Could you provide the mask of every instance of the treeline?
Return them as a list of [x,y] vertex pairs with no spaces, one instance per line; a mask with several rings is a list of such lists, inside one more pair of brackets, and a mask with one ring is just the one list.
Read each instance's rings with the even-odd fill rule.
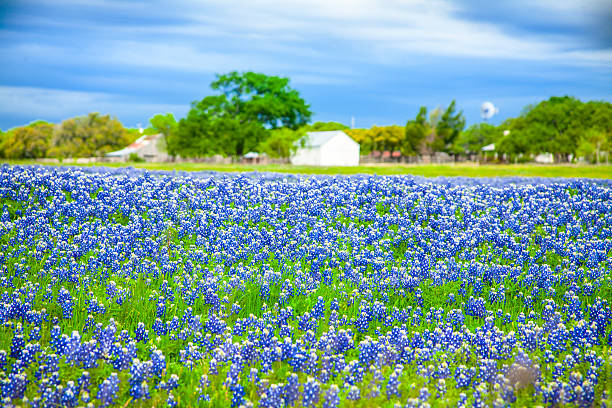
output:
[[360,145],[362,154],[368,154],[373,151],[400,151],[403,156],[411,156],[441,152],[452,152],[453,145],[465,127],[465,119],[462,112],[456,112],[456,104],[454,100],[446,109],[436,108],[428,114],[427,107],[421,107],[415,119],[409,120],[405,126],[385,126],[381,127],[375,126],[369,129],[358,129],[350,131],[352,136]]
[[8,159],[32,159],[50,157],[62,158],[71,157],[85,157],[102,156],[109,152],[123,148],[134,141],[139,135],[138,129],[126,129],[119,120],[108,115],[102,115],[98,113],[90,113],[90,114],[65,120],[59,124],[55,124],[43,121],[37,121],[25,126],[14,128],[5,132],[0,132],[0,157]]
[[[536,105],[526,107],[519,117],[508,119],[498,126],[487,123],[474,124],[466,129],[464,116],[453,101],[445,108],[436,108],[430,111],[425,107],[421,107],[415,118],[408,120],[405,125],[375,126],[368,129],[351,129],[337,122],[319,122],[309,124],[312,114],[309,106],[289,84],[289,79],[252,72],[231,72],[217,77],[210,86],[216,93],[192,104],[187,116],[177,121],[172,114],[160,114],[151,118],[143,134],[164,133],[165,146],[161,146],[171,156],[193,158],[217,155],[239,157],[250,151],[264,153],[275,158],[288,158],[298,145],[297,141],[309,131],[343,130],[361,145],[361,155],[385,151],[399,152],[404,156],[430,155],[441,152],[456,156],[480,154],[482,147],[494,143],[497,159],[513,162],[530,160],[539,153],[552,153],[558,162],[569,161],[579,156],[595,162],[608,158],[612,145],[612,104],[604,101],[583,102],[573,97],[553,97]],[[39,121],[0,133],[0,157],[10,159],[31,159],[47,157],[100,157],[109,152],[124,148],[140,136],[139,130],[125,128],[115,117],[91,113],[55,124]]]
[[563,97],[553,97],[534,106],[527,106],[519,117],[509,119],[495,128],[472,127],[464,136],[464,147],[482,138],[486,138],[496,144],[496,151],[506,155],[509,161],[524,160],[541,153],[553,153],[556,162],[566,162],[575,157],[584,157],[593,162],[608,158],[609,154],[612,149],[612,103],[604,101],[593,101],[583,102],[575,98],[567,96]]
[[454,100],[445,110],[435,108],[428,117],[426,108],[422,108],[414,123],[406,126],[375,126],[370,129],[349,130],[345,125],[334,122],[308,124],[311,114],[309,107],[296,90],[289,87],[289,79],[250,72],[242,73],[232,72],[225,75],[219,75],[210,87],[219,93],[193,103],[188,115],[178,122],[168,119],[172,124],[168,126],[167,141],[168,154],[186,157],[196,157],[216,155],[231,156],[240,156],[250,151],[256,151],[277,158],[288,157],[297,146],[297,142],[307,131],[344,130],[360,144],[362,155],[377,150],[400,150],[405,155],[421,154],[421,149],[428,152],[449,151],[466,124],[462,112],[457,113]]
[[519,117],[508,119],[498,126],[484,122],[465,128],[465,119],[462,111],[458,111],[454,100],[445,108],[438,107],[430,111],[425,107],[421,107],[415,118],[408,120],[405,125],[375,126],[368,129],[349,129],[344,125],[335,122],[308,124],[311,114],[309,107],[294,89],[289,88],[287,78],[269,77],[262,74],[233,72],[226,75],[219,75],[210,87],[220,93],[192,104],[192,108],[186,117],[168,127],[168,153],[185,157],[198,157],[219,154],[225,156],[240,156],[249,151],[265,153],[272,157],[288,157],[298,144],[296,143],[307,131],[324,130],[343,130],[361,145],[361,154],[366,155],[376,151],[395,151],[404,156],[430,155],[441,152],[457,156],[473,156],[481,153],[482,147],[495,143],[496,159],[513,162],[531,160],[540,153],[552,153],[558,163],[583,156],[594,162],[607,158],[612,147],[612,104],[604,101],[583,102],[573,97],[553,97],[536,105],[526,107]]
[[349,131],[352,137],[360,143],[362,154],[368,154],[372,151],[381,150],[399,151],[405,156],[433,154],[439,152],[465,156],[479,154],[484,146],[494,144],[498,159],[511,162],[532,160],[537,154],[552,153],[556,162],[568,162],[571,158],[584,157],[589,161],[596,162],[608,157],[612,148],[612,104],[604,101],[594,101],[584,102],[572,97],[553,97],[536,105],[526,107],[519,117],[508,119],[497,126],[485,122],[473,125],[464,130],[465,122],[461,113],[455,114],[454,102],[445,110],[437,108],[428,115],[425,107],[421,108],[415,119],[408,121],[404,127],[398,126],[373,127],[369,129],[357,129]]

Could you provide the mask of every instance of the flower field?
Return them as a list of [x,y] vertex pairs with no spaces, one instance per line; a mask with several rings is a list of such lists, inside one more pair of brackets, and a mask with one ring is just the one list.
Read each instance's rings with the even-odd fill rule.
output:
[[278,174],[168,173],[129,169],[63,168],[0,166],[0,395],[4,406],[40,407],[225,406],[299,407],[536,406],[609,406],[612,389],[612,193],[610,180],[526,179],[427,179],[408,176],[303,176]]

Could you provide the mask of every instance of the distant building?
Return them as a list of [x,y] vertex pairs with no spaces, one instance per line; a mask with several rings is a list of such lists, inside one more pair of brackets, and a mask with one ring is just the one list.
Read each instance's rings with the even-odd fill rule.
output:
[[539,163],[546,164],[550,164],[554,163],[554,157],[552,153],[544,152],[546,153],[541,153],[535,156],[534,158],[534,162]]
[[495,144],[493,143],[486,145],[481,148],[481,151],[484,152],[494,152],[495,150]]
[[262,153],[254,152],[251,151],[242,156],[242,163],[251,164],[268,164],[268,157],[266,153]]
[[309,132],[301,139],[296,143],[298,144],[296,152],[290,158],[291,164],[298,165],[325,166],[355,166],[359,165],[359,157],[360,147],[358,143],[342,131],[322,131],[318,132]]
[[131,155],[134,154],[146,161],[155,162],[162,162],[168,160],[168,155],[161,147],[165,146],[165,142],[163,134],[148,135],[144,135],[140,137],[134,142],[125,148],[117,151],[111,152],[106,154],[106,157],[112,160],[123,161],[128,161]]
[[244,159],[248,162],[255,162],[259,159],[261,155],[257,152],[253,152],[251,151],[243,155],[243,160]]

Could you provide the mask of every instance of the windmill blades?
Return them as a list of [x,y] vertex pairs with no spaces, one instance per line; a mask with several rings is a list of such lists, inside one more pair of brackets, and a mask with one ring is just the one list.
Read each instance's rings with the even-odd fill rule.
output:
[[499,112],[498,108],[494,106],[492,102],[486,101],[481,105],[480,110],[481,117],[485,120],[489,119]]

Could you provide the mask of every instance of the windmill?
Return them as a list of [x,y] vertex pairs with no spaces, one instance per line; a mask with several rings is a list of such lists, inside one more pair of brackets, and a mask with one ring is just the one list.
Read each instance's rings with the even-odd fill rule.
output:
[[486,101],[481,105],[480,110],[481,117],[486,121],[491,118],[496,114],[500,112],[498,108],[494,106],[492,102]]

